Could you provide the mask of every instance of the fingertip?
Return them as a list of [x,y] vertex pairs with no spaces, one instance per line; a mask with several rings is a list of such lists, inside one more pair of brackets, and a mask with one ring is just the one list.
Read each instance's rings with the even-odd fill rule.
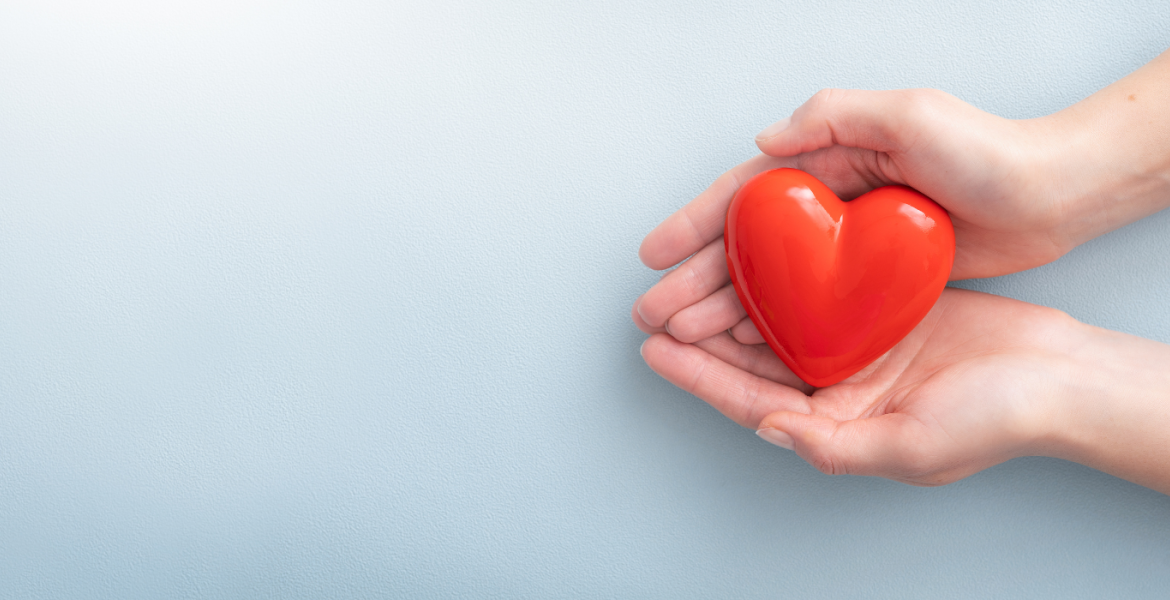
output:
[[755,142],[759,150],[765,155],[773,157],[788,157],[799,153],[799,149],[793,152],[791,140],[792,125],[790,116],[768,127],[755,137]]
[[795,443],[793,438],[787,433],[778,429],[772,428],[762,428],[755,431],[758,436],[768,442],[785,449],[793,451]]
[[641,314],[640,307],[642,296],[640,296],[631,309],[631,318],[638,329],[645,333],[649,334],[660,333],[665,330],[661,327],[655,327],[649,324]]
[[672,245],[667,235],[670,230],[669,224],[675,215],[672,215],[652,229],[644,238],[640,244],[638,251],[639,260],[646,266],[654,270],[659,271],[670,268],[674,263],[668,262],[666,249]]
[[749,317],[745,317],[738,323],[731,328],[729,332],[734,339],[740,343],[746,345],[755,345],[764,343],[765,340]]
[[645,323],[649,324],[649,320],[647,319],[642,306],[642,300],[645,294],[644,294],[636,300],[634,307],[635,312],[641,319]]
[[652,269],[656,268],[652,264],[647,247],[650,237],[649,233],[640,244],[638,251],[639,260],[646,266]]
[[655,333],[645,340],[640,348],[640,352],[644,360],[656,373],[659,369],[655,366],[661,362],[666,355],[673,350],[673,344],[678,344],[668,334],[662,333]]
[[730,285],[726,285],[691,305],[683,308],[664,320],[663,327],[677,340],[684,343],[695,343],[723,332],[743,318],[744,310]]
[[657,240],[660,237],[659,228],[655,228],[644,239],[640,245],[638,252],[639,260],[646,266],[656,271],[661,271],[672,267],[675,263],[670,261],[663,253],[660,248],[663,245]]
[[758,430],[773,429],[784,431],[791,436],[795,425],[791,420],[792,413],[785,411],[778,411],[766,415],[760,422],[757,427]]
[[792,118],[789,116],[767,127],[755,136],[757,145],[764,144],[773,139],[790,127]]
[[786,411],[777,411],[764,417],[756,426],[756,434],[762,439],[780,447],[799,453],[798,444],[805,445],[802,436],[803,431],[799,426],[799,420],[793,417],[806,416]]
[[791,436],[796,444],[808,447],[819,446],[829,437],[836,426],[836,421],[825,417],[788,411],[778,411],[769,414],[763,418],[757,426],[757,430],[773,429],[782,431]]
[[639,321],[647,327],[651,328],[656,332],[666,331],[664,327],[665,321],[669,316],[669,314],[660,314],[662,311],[662,302],[655,299],[661,296],[661,291],[654,291],[659,288],[657,283],[641,297],[635,304],[633,308],[633,315],[637,318],[634,320]]
[[890,414],[874,417],[864,417],[839,421],[824,416],[774,413],[761,420],[760,428],[771,427],[787,431],[794,439],[800,455],[813,466],[826,474],[887,475],[891,466],[897,461],[892,454],[896,446],[907,438],[898,426],[902,421],[900,415]]

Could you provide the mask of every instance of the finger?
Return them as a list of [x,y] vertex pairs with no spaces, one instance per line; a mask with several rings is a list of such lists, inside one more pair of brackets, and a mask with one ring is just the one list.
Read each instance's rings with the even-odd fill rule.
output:
[[654,327],[647,324],[638,312],[639,305],[644,295],[636,300],[631,310],[631,317],[637,327],[645,333],[650,334],[666,332],[663,327]]
[[893,183],[906,183],[901,177],[901,173],[891,161],[878,159],[880,153],[875,151],[843,146],[832,146],[793,157],[797,168],[813,175],[828,187],[843,200],[848,201],[876,188]]
[[903,90],[881,91],[826,89],[818,92],[789,117],[762,131],[756,138],[757,144],[763,153],[773,156],[790,156],[836,145],[855,147],[884,152],[892,152],[904,149],[910,141],[921,134],[927,121],[940,104],[954,98],[934,90]]
[[643,295],[641,302],[637,304],[637,310],[647,324],[659,328],[675,313],[702,300],[718,290],[730,281],[727,266],[722,237],[718,237],[676,269],[667,274]]
[[764,416],[777,411],[809,412],[808,397],[796,389],[758,377],[732,366],[694,345],[680,343],[668,335],[658,334],[649,338],[642,347],[642,354],[648,365],[657,373],[675,385],[707,402],[737,423],[746,427],[756,427]]
[[665,325],[668,332],[679,341],[686,343],[693,343],[729,329],[745,317],[746,313],[736,294],[733,286],[729,284],[696,303],[681,310],[669,318]]
[[791,165],[792,161],[759,155],[733,168],[716,179],[714,183],[687,205],[670,216],[647,235],[639,248],[639,256],[643,263],[653,269],[665,269],[678,263],[722,235],[727,208],[734,194],[745,181],[755,175],[766,170]]
[[795,388],[806,394],[812,393],[815,389],[804,382],[791,371],[767,345],[744,345],[734,340],[729,333],[723,332],[693,344],[732,366],[762,378]]
[[795,451],[804,459],[819,470],[828,474],[875,475],[906,481],[914,480],[930,458],[929,445],[913,418],[897,413],[890,413],[875,417],[838,421],[822,416],[786,411],[766,415],[761,421],[757,433],[764,439]]
[[749,345],[764,344],[765,340],[749,317],[745,318],[731,328],[730,333],[735,340],[744,345]]

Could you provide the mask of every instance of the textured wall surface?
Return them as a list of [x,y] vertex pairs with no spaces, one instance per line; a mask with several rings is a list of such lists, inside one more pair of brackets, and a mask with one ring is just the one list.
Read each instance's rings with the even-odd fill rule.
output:
[[[1047,459],[1018,459],[944,488],[922,489],[870,478],[823,476],[788,452],[768,445],[651,373],[637,356],[641,335],[627,318],[632,299],[658,277],[635,257],[642,235],[726,169],[754,154],[753,135],[823,87],[938,87],[996,114],[1022,119],[1058,110],[1119,78],[1170,46],[1170,3],[1160,0],[1101,3],[938,2],[766,3],[433,3],[201,1],[38,2],[0,2],[0,598],[638,597],[1031,598],[1164,597],[1170,585],[1170,498],[1078,465]],[[1056,307],[1086,321],[1170,343],[1170,214],[1160,214],[1087,244],[1054,264],[1010,277],[959,284]]]

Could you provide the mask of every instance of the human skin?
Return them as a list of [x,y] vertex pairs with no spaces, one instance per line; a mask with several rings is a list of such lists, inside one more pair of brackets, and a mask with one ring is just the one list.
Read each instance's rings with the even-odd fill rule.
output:
[[721,239],[727,206],[740,184],[761,171],[790,166],[813,174],[846,200],[886,184],[906,184],[926,194],[949,211],[955,228],[956,252],[951,280],[1002,275],[1049,263],[1083,242],[1170,206],[1170,121],[1164,110],[1170,103],[1170,52],[1166,52],[1135,72],[1063,111],[1039,119],[1011,120],[984,113],[947,94],[933,90],[867,91],[826,89],[756,139],[763,153],[721,175],[709,188],[649,233],[638,251],[643,262],[653,269],[666,269],[690,257],[637,300],[635,318],[646,331],[669,331],[682,342],[694,342],[729,328],[740,341],[762,342],[731,288]]
[[667,334],[653,334],[641,348],[647,364],[669,381],[704,400],[739,424],[757,430],[763,439],[792,450],[824,473],[880,476],[916,485],[947,484],[1015,457],[1041,455],[1079,462],[1165,493],[1170,489],[1170,346],[1082,324],[1060,311],[974,291],[947,289],[925,319],[885,356],[839,384],[815,390],[800,381],[766,345],[744,345],[725,332],[693,344],[683,344]]
[[[638,252],[646,265],[661,270],[687,259],[636,300],[631,317],[650,337],[642,351],[649,366],[776,444],[792,448],[823,471],[879,475],[924,486],[950,482],[1018,455],[1062,456],[1170,494],[1170,346],[1083,325],[1057,311],[970,292],[948,289],[923,323],[877,363],[835,386],[814,391],[790,373],[767,347],[739,303],[729,282],[721,234],[727,206],[741,182],[769,168],[794,167],[813,173],[845,200],[890,183],[909,184],[948,209],[956,230],[956,257],[951,279],[1002,275],[1051,262],[1081,243],[1170,205],[1170,91],[1170,51],[1128,76],[1063,111],[1033,120],[1011,120],[989,115],[937,90],[824,91],[756,138],[762,154],[732,169],[647,236]],[[1025,339],[1015,331],[1043,332]]]

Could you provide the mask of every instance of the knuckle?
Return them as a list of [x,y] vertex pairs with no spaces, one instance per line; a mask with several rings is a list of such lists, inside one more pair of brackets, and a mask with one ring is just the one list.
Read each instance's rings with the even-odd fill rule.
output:
[[898,97],[894,105],[898,111],[900,120],[906,120],[913,119],[920,116],[932,106],[932,101],[925,92],[925,90],[915,89],[910,90],[901,90],[895,93]]
[[927,88],[920,88],[916,89],[901,90],[906,102],[919,107],[932,106],[940,100],[942,92],[938,90]]
[[938,124],[940,92],[930,89],[910,89],[890,92],[896,96],[892,105],[887,136],[895,146],[904,149],[915,144],[917,140],[929,138],[928,132]]
[[709,357],[699,362],[695,369],[692,377],[688,385],[682,389],[694,395],[695,395],[703,383],[709,364]]
[[903,96],[898,104],[904,112],[904,117],[925,120],[932,118],[941,111],[941,106],[951,98],[950,94],[934,89],[925,88],[899,91]]
[[823,88],[815,93],[810,99],[808,103],[810,107],[815,110],[822,110],[828,107],[831,103],[839,94],[840,90],[833,88]]
[[1066,312],[1058,309],[1047,307],[1034,307],[1035,315],[1030,321],[1030,327],[1033,339],[1043,343],[1058,345],[1064,343],[1069,343],[1070,332],[1079,331],[1080,322]]
[[753,379],[746,383],[743,392],[744,401],[743,405],[744,409],[742,419],[747,422],[760,422],[770,411],[762,405],[761,396],[763,392],[761,382],[757,379]]
[[1048,307],[1039,307],[1044,314],[1061,328],[1065,328],[1070,321],[1076,321],[1076,319],[1066,312],[1059,309]]
[[845,463],[831,454],[822,451],[817,453],[807,461],[821,473],[828,475],[839,475],[848,473]]
[[702,232],[691,213],[692,208],[690,204],[682,208],[677,214],[679,215],[679,220],[685,224],[685,228],[691,237],[691,244],[698,245],[703,243],[703,237]]
[[690,344],[699,341],[705,337],[700,333],[702,326],[702,322],[698,322],[684,314],[680,319],[677,315],[668,320],[668,332],[676,341],[686,344]]
[[739,189],[741,182],[734,168],[719,175],[714,183],[714,184],[733,191]]
[[686,293],[688,298],[695,299],[703,295],[706,287],[706,280],[694,265],[685,265],[682,270],[682,285]]

